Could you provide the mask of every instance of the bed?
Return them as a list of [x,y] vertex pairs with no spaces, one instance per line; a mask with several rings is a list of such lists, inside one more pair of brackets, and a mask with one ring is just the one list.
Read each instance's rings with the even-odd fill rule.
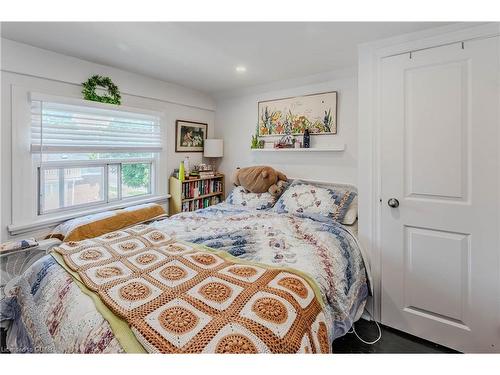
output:
[[[255,352],[321,352],[329,352],[333,340],[345,334],[362,314],[370,289],[368,264],[356,236],[355,226],[346,226],[335,221],[299,216],[267,208],[258,210],[226,202],[191,213],[183,213],[131,228],[148,234],[157,231],[182,244],[215,252],[221,259],[284,272],[294,272],[295,276],[307,280],[315,291],[322,307],[321,315],[328,340],[328,348],[314,343],[316,339],[309,335],[309,340],[301,338],[294,347],[265,345],[260,340]],[[61,254],[50,254],[40,259],[8,286],[9,302],[7,308],[13,320],[9,340],[11,351],[22,352],[91,353],[158,352],[183,352],[160,350],[145,343],[144,338],[113,310],[105,307],[97,289],[86,288],[81,278],[61,261]],[[207,344],[188,352],[215,352],[214,347]],[[267,332],[272,335],[274,324]]]

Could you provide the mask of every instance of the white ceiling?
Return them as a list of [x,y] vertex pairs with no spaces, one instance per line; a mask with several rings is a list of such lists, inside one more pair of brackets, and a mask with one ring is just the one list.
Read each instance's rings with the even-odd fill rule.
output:
[[[224,23],[220,22],[206,23],[199,22],[195,23],[83,22],[79,23],[31,22],[2,23],[2,37],[98,63],[115,67],[214,94],[219,92],[327,72],[353,66],[357,63],[357,44],[434,27],[446,25],[438,22],[383,22],[277,23]],[[240,64],[247,68],[246,73],[237,73],[235,69]]]

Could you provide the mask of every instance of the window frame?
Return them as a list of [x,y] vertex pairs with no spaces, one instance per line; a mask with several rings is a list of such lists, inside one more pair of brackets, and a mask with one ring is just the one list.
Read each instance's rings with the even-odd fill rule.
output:
[[[168,190],[168,172],[170,149],[167,140],[169,129],[168,125],[173,123],[173,117],[167,113],[164,105],[153,101],[138,99],[131,97],[127,99],[128,104],[117,106],[104,103],[92,102],[81,99],[80,92],[64,84],[47,85],[45,81],[30,82],[26,83],[22,80],[16,80],[11,83],[11,123],[17,125],[11,127],[12,162],[11,166],[12,170],[10,219],[7,228],[8,233],[13,236],[28,233],[44,233],[45,229],[61,223],[66,220],[86,215],[117,209],[121,209],[134,205],[152,203],[167,204],[170,197]],[[113,109],[120,111],[140,113],[157,117],[159,121],[161,140],[161,148],[154,153],[151,175],[151,194],[132,197],[121,200],[113,200],[106,204],[87,205],[78,209],[72,208],[67,210],[38,215],[38,168],[41,162],[33,157],[33,153],[31,149],[31,100],[40,100],[66,102],[72,104]],[[52,162],[44,161],[44,165],[66,162],[77,164],[82,161],[61,160]],[[118,158],[114,160],[106,159],[85,162],[117,162]],[[127,158],[127,161],[139,161],[139,159]],[[103,150],[99,152],[108,152],[112,150]]]
[[[105,206],[111,203],[122,202],[131,202],[153,196],[155,193],[156,180],[155,179],[155,162],[157,157],[151,158],[123,159],[78,160],[70,160],[64,161],[46,162],[41,165],[37,165],[37,216],[43,216],[63,212],[77,211],[81,209],[96,207]],[[95,202],[79,204],[53,209],[45,210],[43,206],[43,186],[44,182],[43,175],[44,170],[56,169],[60,171],[71,168],[90,168],[92,167],[103,167],[103,199]],[[122,190],[123,190],[122,181],[122,166],[125,164],[148,164],[150,168],[150,174],[148,190],[146,194],[123,197]],[[114,165],[118,166],[118,191],[117,198],[109,199],[109,166]],[[61,184],[61,177],[58,182]]]

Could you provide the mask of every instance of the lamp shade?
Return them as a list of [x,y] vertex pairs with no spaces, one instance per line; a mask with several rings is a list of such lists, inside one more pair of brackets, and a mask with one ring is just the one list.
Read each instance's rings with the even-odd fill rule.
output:
[[223,155],[223,140],[221,139],[206,139],[204,142],[204,157],[222,157]]

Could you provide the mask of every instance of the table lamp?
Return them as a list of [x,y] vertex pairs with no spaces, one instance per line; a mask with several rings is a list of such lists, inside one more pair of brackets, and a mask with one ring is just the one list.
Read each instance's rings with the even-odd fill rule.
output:
[[223,139],[206,139],[204,142],[204,157],[211,159],[212,159],[212,163],[211,163],[214,173],[215,171],[215,162],[214,158],[218,158],[223,157]]

